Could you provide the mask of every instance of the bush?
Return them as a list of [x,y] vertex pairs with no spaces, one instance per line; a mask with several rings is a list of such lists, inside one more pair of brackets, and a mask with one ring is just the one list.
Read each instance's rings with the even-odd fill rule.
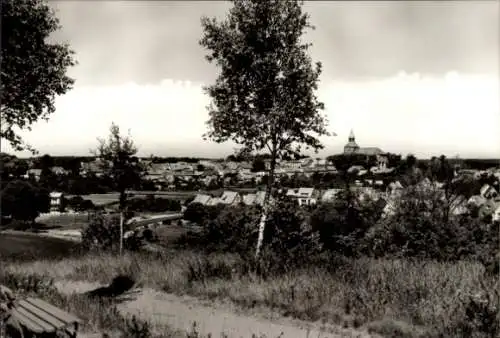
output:
[[207,251],[220,251],[237,253],[245,257],[248,264],[265,269],[273,269],[277,267],[296,266],[297,263],[303,264],[315,258],[322,250],[322,246],[320,242],[318,233],[309,226],[308,220],[309,214],[303,210],[299,209],[291,202],[283,200],[279,202],[268,215],[264,237],[264,247],[262,253],[263,260],[253,262],[254,251],[256,247],[261,211],[260,207],[239,205],[240,206],[205,206],[195,203],[189,206],[184,215],[188,220],[197,222],[203,226],[202,234],[190,234],[182,239],[182,244],[201,247]]
[[370,227],[374,224],[373,221],[378,218],[379,211],[375,209],[375,205],[360,206],[359,204],[351,203],[346,198],[342,198],[333,203],[327,203],[321,204],[313,212],[311,218],[311,224],[314,230],[318,231],[321,242],[328,251],[347,256],[357,256],[365,251],[363,239]]
[[120,242],[120,219],[119,215],[105,215],[97,212],[90,215],[90,220],[88,225],[82,232],[82,247],[87,250],[111,250],[113,251],[119,248]]
[[386,256],[411,257],[423,259],[432,259],[442,261],[454,261],[466,259],[478,260],[487,265],[495,256],[499,249],[499,235],[498,228],[485,223],[478,219],[468,215],[446,217],[445,211],[447,207],[444,200],[432,191],[422,192],[409,188],[399,200],[396,206],[395,214],[376,224],[368,233],[365,239],[370,254],[377,257]]
[[[302,209],[296,207],[294,203],[286,200],[279,200],[268,216],[264,237],[264,242],[266,257],[270,260],[270,264],[275,267],[294,267],[298,265],[308,264],[322,252],[323,248],[320,238],[319,232],[311,226],[309,213]],[[256,241],[256,233],[252,236]]]
[[95,205],[94,204],[91,200],[85,199],[84,199],[80,196],[75,196],[66,200],[65,202],[68,207],[76,211],[82,212],[89,211],[95,209]]
[[206,221],[205,229],[206,244],[208,249],[221,250],[231,252],[247,253],[256,244],[257,234],[257,225],[259,214],[256,208],[243,206],[230,206],[223,208],[208,207],[204,216]]
[[191,222],[201,225],[203,224],[203,223],[206,219],[208,215],[208,211],[206,207],[200,203],[192,203],[188,204],[185,211],[184,212],[184,219]]

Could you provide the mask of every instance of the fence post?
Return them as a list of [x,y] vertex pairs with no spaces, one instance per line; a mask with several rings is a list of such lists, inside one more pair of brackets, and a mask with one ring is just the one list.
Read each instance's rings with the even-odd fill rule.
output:
[[120,249],[119,247],[120,256],[122,255],[123,247],[123,227],[124,217],[123,210],[121,210],[120,213]]

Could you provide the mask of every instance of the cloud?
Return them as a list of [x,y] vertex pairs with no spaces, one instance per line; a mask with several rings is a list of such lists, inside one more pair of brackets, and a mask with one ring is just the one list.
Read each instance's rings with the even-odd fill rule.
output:
[[[485,73],[498,74],[499,44],[499,1],[378,1],[360,2],[348,1],[306,1],[303,9],[311,15],[311,22],[317,29],[307,31],[305,39],[313,43],[310,53],[313,60],[323,62],[323,79],[327,81],[340,78],[389,77],[401,69],[428,74],[442,74],[452,69],[465,73]],[[70,73],[80,84],[93,85],[114,85],[133,80],[137,83],[157,83],[162,79],[168,78],[207,82],[213,81],[217,69],[203,58],[207,52],[197,43],[202,36],[200,16],[224,18],[232,5],[224,1],[200,1],[189,3],[178,1],[55,1],[50,4],[55,7],[63,28],[54,35],[54,39],[68,42],[76,52],[80,65],[71,69]]]
[[[500,115],[498,95],[499,85],[498,77],[483,75],[466,75],[450,72],[440,78],[402,72],[390,78],[360,82],[352,81],[332,81],[321,84],[318,95],[325,104],[331,130],[337,133],[338,137],[326,137],[321,139],[327,148],[319,155],[327,155],[341,151],[349,132],[353,128],[360,146],[378,146],[387,151],[406,154],[410,152],[422,157],[444,153],[451,156],[459,153],[462,157],[479,156],[499,157],[500,151]],[[179,156],[225,156],[234,148],[233,144],[217,144],[202,141],[201,135],[206,131],[205,121],[208,117],[205,107],[210,102],[203,92],[201,83],[166,79],[157,84],[143,85],[132,83],[113,86],[77,86],[70,92],[56,100],[56,111],[47,122],[40,122],[33,126],[33,130],[22,134],[28,142],[37,147],[42,153],[87,155],[89,148],[97,146],[96,138],[106,136],[111,122],[116,122],[125,133],[129,128],[133,138],[139,146],[141,155],[151,154]],[[2,143],[2,149],[11,150]]]

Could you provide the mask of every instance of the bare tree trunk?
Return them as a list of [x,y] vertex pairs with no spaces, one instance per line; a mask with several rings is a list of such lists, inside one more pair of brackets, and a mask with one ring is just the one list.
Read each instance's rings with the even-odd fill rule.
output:
[[123,248],[124,224],[124,219],[125,215],[124,215],[126,199],[127,198],[125,190],[121,189],[119,199],[120,219],[120,233],[119,252],[120,256],[121,256],[123,252]]
[[257,244],[255,256],[257,260],[258,256],[259,257],[263,243],[265,227],[267,219],[269,212],[269,204],[272,192],[272,189],[274,181],[274,176],[276,161],[276,146],[273,146],[273,150],[271,156],[270,170],[269,172],[266,189],[265,195],[263,203],[263,208],[259,224],[259,228]]

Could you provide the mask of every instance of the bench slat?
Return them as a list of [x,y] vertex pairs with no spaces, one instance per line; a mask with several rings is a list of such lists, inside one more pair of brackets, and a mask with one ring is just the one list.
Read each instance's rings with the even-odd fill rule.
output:
[[23,314],[19,312],[15,307],[11,312],[12,316],[19,321],[19,323],[27,328],[31,331],[35,333],[43,333],[44,331],[43,327],[41,327],[35,323],[34,323],[28,318]]
[[29,311],[22,307],[18,307],[17,309],[18,313],[23,315],[26,319],[33,323],[42,328],[44,332],[55,332],[56,328],[52,325],[39,318],[35,315],[29,312]]
[[83,323],[80,319],[75,316],[71,315],[71,314],[60,309],[42,300],[29,297],[25,300],[34,306],[47,312],[58,319],[67,324],[76,323]]
[[18,306],[23,308],[37,317],[50,324],[56,328],[59,329],[66,327],[68,324],[55,317],[49,313],[44,310],[37,307],[28,302],[23,300],[23,301],[19,302]]

